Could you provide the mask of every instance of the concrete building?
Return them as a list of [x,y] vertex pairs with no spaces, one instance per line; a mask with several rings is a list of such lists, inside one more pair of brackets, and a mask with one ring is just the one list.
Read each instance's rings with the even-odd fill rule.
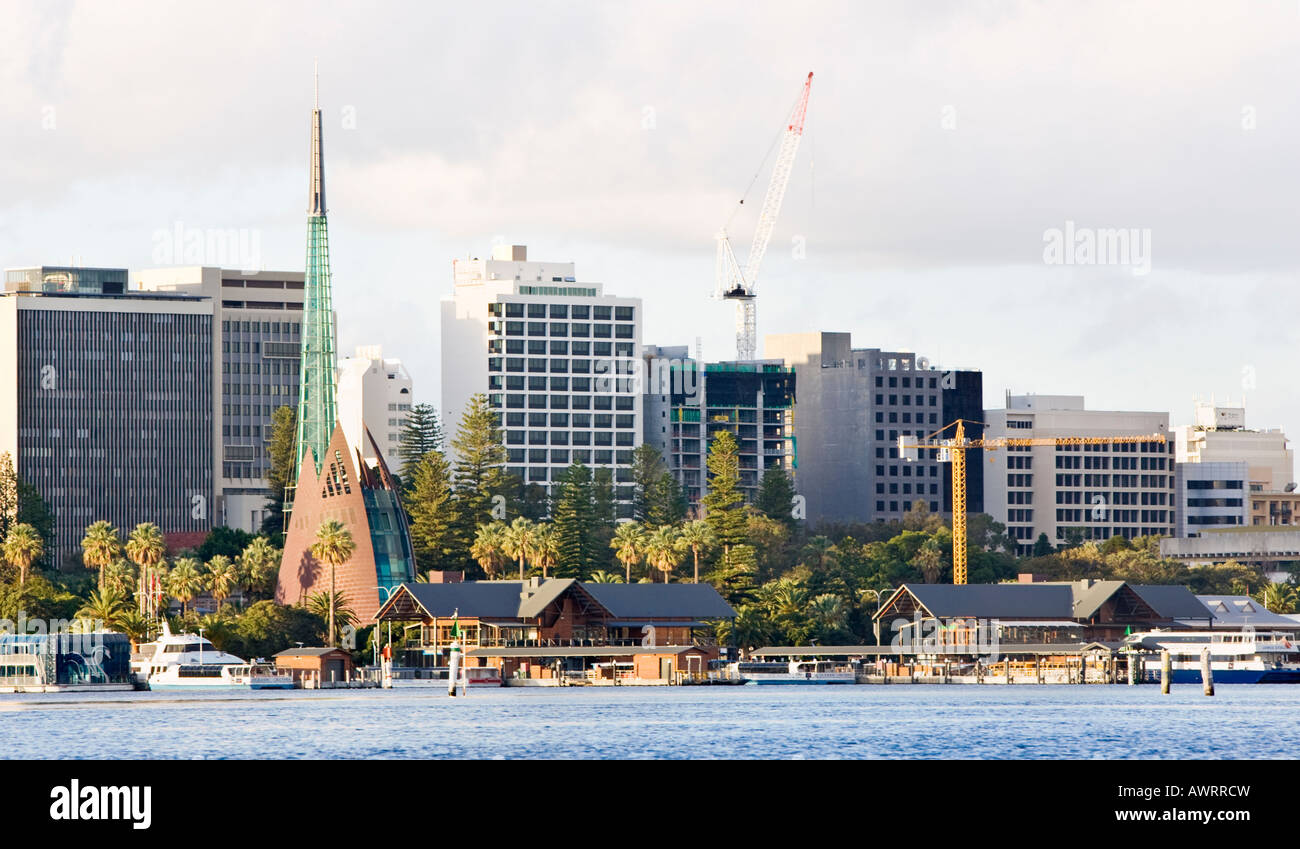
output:
[[[1104,540],[1112,536],[1170,535],[1175,527],[1174,443],[1154,441],[1108,445],[1068,445],[1013,448],[987,452],[984,488],[986,511],[1006,526],[1021,555],[1030,552],[1040,533],[1055,546],[1075,538]],[[986,412],[986,436],[1035,438],[1162,435],[1168,432],[1168,413],[1086,410],[1083,396],[1008,395],[1005,409]]]
[[126,532],[140,522],[154,522],[170,538],[203,536],[214,522],[213,304],[208,298],[126,293],[127,270],[41,267],[6,271],[6,292],[0,296],[0,451],[12,454],[18,476],[38,489],[55,516],[52,562],[61,567],[79,559],[79,544],[87,526],[102,518]]
[[1300,492],[1292,490],[1283,492],[1268,492],[1250,493],[1248,497],[1249,509],[1249,525],[1254,526],[1285,526],[1300,525]]
[[1267,578],[1273,582],[1285,582],[1290,575],[1286,567],[1295,562],[1300,562],[1300,530],[1257,528],[1252,527],[1239,530],[1207,530],[1196,536],[1184,538],[1169,538],[1160,540],[1161,557],[1177,560],[1192,566],[1223,564],[1230,561],[1263,569]]
[[706,462],[710,443],[721,430],[731,431],[739,446],[740,487],[747,500],[753,503],[766,470],[784,468],[794,481],[797,462],[795,447],[795,373],[780,360],[706,363],[702,366],[687,354],[686,346],[667,347],[645,346],[643,373],[646,377],[644,441],[658,448],[667,465],[682,486],[693,515],[700,515],[700,501],[708,491]]
[[1283,432],[1279,429],[1261,431],[1246,429],[1245,406],[1226,406],[1198,400],[1195,405],[1195,424],[1173,427],[1173,434],[1176,441],[1176,459],[1178,463],[1244,462],[1248,465],[1247,478],[1250,492],[1280,492],[1294,481],[1293,453]]
[[337,401],[339,419],[351,445],[362,446],[364,462],[372,464],[377,460],[368,441],[362,438],[363,428],[368,428],[387,462],[395,467],[401,466],[398,459],[401,432],[412,406],[412,381],[400,359],[384,357],[381,346],[357,346],[355,356],[343,359],[339,365]]
[[[852,347],[850,333],[822,332],[767,336],[765,352],[793,369],[799,397],[794,433],[797,449],[799,493],[805,497],[809,524],[832,521],[879,521],[900,519],[916,500],[922,500],[935,513],[951,512],[951,465],[931,458],[909,462],[898,458],[898,435],[926,437],[957,419],[983,422],[982,373],[971,369],[940,369],[915,353]],[[983,468],[978,451],[971,454],[968,464],[968,512],[983,512]],[[974,423],[966,428],[968,438],[981,436],[981,427]]]
[[[442,302],[442,411],[445,427],[454,433],[471,395],[485,392],[493,409],[499,412],[508,458],[508,470],[524,481],[547,489],[573,461],[600,468],[627,465],[642,438],[642,397],[636,371],[641,359],[641,299],[606,295],[600,283],[578,283],[573,263],[529,262],[525,246],[499,246],[489,259],[462,259],[454,261],[454,294]],[[631,488],[623,469],[617,469],[619,500],[631,500]]]
[[213,344],[214,474],[218,484],[215,523],[251,532],[260,530],[268,494],[265,478],[270,465],[268,449],[273,411],[280,406],[297,407],[304,282],[304,272],[264,271],[255,273],[211,267],[178,267],[131,271],[135,287],[145,291],[181,293],[206,297],[212,302],[214,333]]

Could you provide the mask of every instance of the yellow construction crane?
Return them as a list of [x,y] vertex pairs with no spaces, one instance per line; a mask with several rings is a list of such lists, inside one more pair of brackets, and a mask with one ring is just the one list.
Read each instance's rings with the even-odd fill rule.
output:
[[[967,584],[967,537],[966,450],[1051,446],[1128,444],[1150,442],[1164,444],[1168,439],[1162,434],[1111,436],[1079,436],[1028,438],[1003,437],[967,439],[965,435],[965,424],[985,424],[960,419],[922,438],[900,435],[898,439],[899,457],[908,461],[917,459],[919,450],[936,450],[939,461],[952,463],[952,498],[953,584]],[[956,428],[953,436],[947,439],[942,435],[951,428]]]

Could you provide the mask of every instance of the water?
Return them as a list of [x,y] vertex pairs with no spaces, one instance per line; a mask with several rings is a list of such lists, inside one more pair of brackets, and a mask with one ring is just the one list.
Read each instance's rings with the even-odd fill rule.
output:
[[1154,686],[862,686],[563,688],[476,689],[465,698],[449,699],[441,686],[409,686],[388,690],[199,693],[33,694],[0,697],[2,756],[13,758],[807,758],[1292,758],[1300,749],[1300,685],[1223,685],[1214,698],[1203,697],[1199,686],[1176,687],[1169,697]]

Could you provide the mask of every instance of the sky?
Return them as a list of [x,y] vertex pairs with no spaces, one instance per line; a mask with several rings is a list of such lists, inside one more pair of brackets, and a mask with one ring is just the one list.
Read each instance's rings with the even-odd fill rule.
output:
[[342,352],[373,343],[407,364],[418,400],[439,404],[439,300],[452,292],[451,260],[489,254],[494,243],[527,244],[530,259],[576,263],[578,278],[645,301],[645,343],[696,346],[711,360],[734,357],[733,306],[712,299],[716,232],[726,224],[744,261],[772,164],[771,152],[808,71],[814,72],[806,130],[758,283],[758,333],[851,331],[855,346],[915,351],[939,365],[983,370],[986,408],[1004,407],[1004,393],[1083,394],[1090,408],[1169,411],[1172,425],[1190,422],[1194,398],[1245,399],[1248,425],[1300,431],[1296,316],[1300,313],[1300,0],[1233,2],[550,3],[42,2],[3,0],[7,48],[0,55],[0,266],[59,264],[140,268],[179,263],[173,233],[242,233],[239,256],[204,256],[204,263],[300,271],[305,258],[308,149],[314,63],[319,62],[335,298]]

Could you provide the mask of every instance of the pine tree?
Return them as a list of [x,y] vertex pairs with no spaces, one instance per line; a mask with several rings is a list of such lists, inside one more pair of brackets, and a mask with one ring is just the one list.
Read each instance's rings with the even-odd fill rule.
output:
[[702,500],[706,510],[705,519],[709,524],[726,557],[732,547],[746,542],[746,519],[743,496],[739,488],[739,465],[738,446],[734,436],[729,431],[723,430],[716,435],[710,445],[707,461],[708,477],[708,491]]
[[566,469],[557,483],[557,493],[552,510],[552,518],[555,529],[557,560],[555,575],[559,577],[581,577],[589,573],[594,559],[593,545],[595,510],[591,469],[580,463],[575,463]]
[[294,407],[282,406],[274,409],[268,444],[268,456],[270,461],[266,475],[266,481],[268,489],[267,515],[262,524],[262,532],[276,538],[283,533],[284,527],[283,507],[286,488],[297,482],[291,480],[294,470],[294,460],[293,453],[296,442],[296,413]]
[[631,478],[633,483],[632,518],[637,521],[646,522],[649,518],[654,488],[667,468],[658,449],[649,443],[643,443],[632,452],[631,469]]
[[413,469],[409,482],[410,489],[404,501],[410,518],[410,534],[417,564],[417,571],[439,570],[462,564],[468,554],[459,543],[456,535],[457,517],[456,510],[457,504],[452,495],[450,465],[439,450],[434,449],[425,453]]
[[648,502],[647,523],[654,525],[679,525],[685,520],[688,508],[688,502],[684,491],[673,472],[665,470],[652,485]]
[[12,457],[9,452],[2,452],[0,456],[0,540],[7,536],[10,526],[17,522],[18,504],[18,481],[14,466]]
[[795,495],[794,487],[785,469],[777,467],[765,470],[761,482],[756,505],[764,514],[787,525],[793,531],[798,522],[793,517],[793,502]]
[[443,436],[441,423],[434,405],[422,403],[413,406],[403,424],[399,436],[397,454],[401,464],[399,472],[409,491],[413,477],[420,462],[430,451],[443,451]]
[[588,572],[603,569],[610,565],[611,550],[607,547],[614,534],[618,517],[618,506],[613,471],[607,467],[594,469],[592,476],[592,523],[588,562]]
[[456,502],[455,547],[467,558],[478,526],[499,518],[492,515],[494,495],[509,495],[510,479],[504,468],[506,454],[497,425],[497,414],[489,407],[487,397],[480,393],[471,397],[461,420],[457,435],[452,444],[455,458],[452,488]]

